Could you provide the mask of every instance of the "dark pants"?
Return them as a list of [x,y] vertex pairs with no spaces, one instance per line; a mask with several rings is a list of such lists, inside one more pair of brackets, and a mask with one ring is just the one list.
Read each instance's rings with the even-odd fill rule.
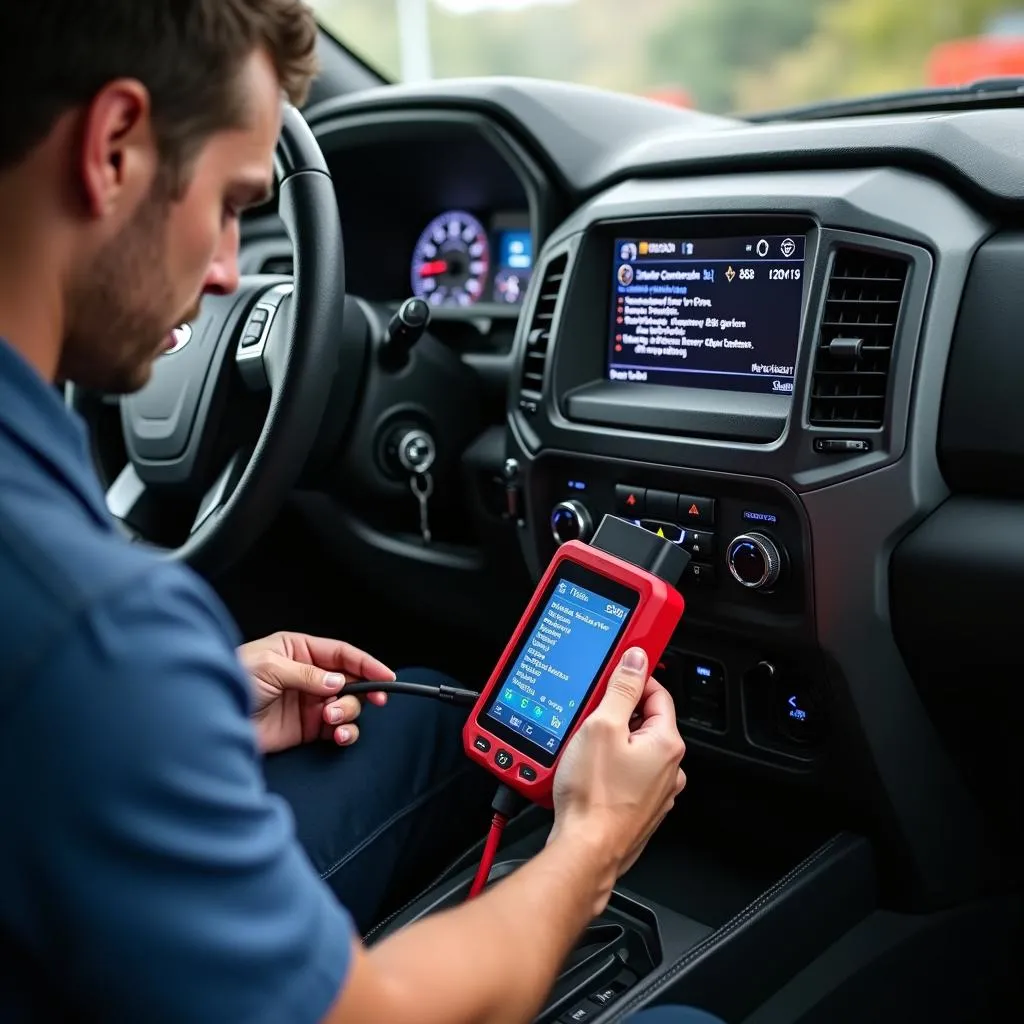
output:
[[[287,799],[295,815],[297,833],[310,858],[364,933],[384,913],[428,884],[451,859],[485,834],[490,822],[489,805],[495,786],[486,773],[472,765],[462,752],[461,729],[468,711],[421,698],[392,695],[385,709],[366,704],[359,720],[360,737],[352,748],[340,748],[328,743],[308,745],[266,758],[265,771],[269,788]],[[409,682],[438,683],[451,681],[427,669],[403,670],[398,677]]]

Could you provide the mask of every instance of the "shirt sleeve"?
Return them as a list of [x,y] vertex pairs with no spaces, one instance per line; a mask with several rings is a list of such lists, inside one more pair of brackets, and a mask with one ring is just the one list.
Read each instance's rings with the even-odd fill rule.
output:
[[323,1018],[345,982],[355,933],[351,920],[316,873],[297,841],[288,806],[266,791],[253,729],[248,719],[249,689],[215,598],[183,568],[162,565],[83,616],[59,643],[41,676],[25,682],[33,691],[17,704],[21,728],[37,731],[33,754],[19,781],[27,883],[18,897],[23,936],[73,1004],[105,1022],[314,1023]]

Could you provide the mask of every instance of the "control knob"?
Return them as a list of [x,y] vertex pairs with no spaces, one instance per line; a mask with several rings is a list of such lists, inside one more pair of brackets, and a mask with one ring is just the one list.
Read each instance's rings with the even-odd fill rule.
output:
[[588,510],[581,502],[574,500],[565,500],[556,505],[552,511],[550,519],[552,534],[557,544],[561,545],[571,540],[587,541],[590,536],[593,528],[592,520]]
[[783,564],[782,554],[775,542],[762,533],[747,533],[734,538],[728,547],[727,561],[730,572],[734,579],[745,587],[752,589],[770,589],[778,580]]

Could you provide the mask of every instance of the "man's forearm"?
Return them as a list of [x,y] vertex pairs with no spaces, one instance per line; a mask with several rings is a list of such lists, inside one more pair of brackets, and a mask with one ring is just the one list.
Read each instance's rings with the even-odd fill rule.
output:
[[[414,1021],[420,1024],[468,1024],[481,1021],[515,1023],[530,1021],[535,1016],[579,934],[604,906],[615,880],[614,860],[600,844],[561,837],[509,877],[473,901],[408,928],[361,956],[350,981],[369,998],[374,988],[384,1003],[377,1006],[378,1019],[394,1024]],[[357,1007],[344,998],[338,1006],[348,1014]],[[343,1019],[362,1019],[356,1012]]]

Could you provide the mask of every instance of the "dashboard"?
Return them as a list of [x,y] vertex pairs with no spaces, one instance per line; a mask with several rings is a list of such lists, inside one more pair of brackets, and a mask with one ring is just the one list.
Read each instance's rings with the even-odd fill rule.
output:
[[[416,592],[463,593],[468,624],[494,593],[495,564],[479,548],[514,549],[533,581],[565,540],[589,537],[606,513],[630,519],[688,549],[687,614],[658,674],[673,691],[688,744],[712,760],[867,814],[886,838],[923,906],[983,878],[989,829],[1017,836],[1019,815],[1004,783],[1012,741],[1000,728],[1020,703],[1013,620],[999,594],[1024,583],[1024,429],[1017,413],[1024,351],[1013,329],[1023,315],[1024,239],[1015,226],[1024,208],[1024,160],[1011,140],[1024,137],[1024,111],[1012,109],[752,125],[558,83],[486,78],[380,89],[327,103],[309,113],[334,175],[345,232],[348,291],[388,309],[413,294],[431,302],[437,319],[472,317],[489,344],[455,347],[467,383],[410,399],[452,463],[433,550],[371,526],[385,496],[408,498],[403,481],[372,482],[373,512],[331,522],[377,552],[366,556],[368,584],[384,553],[419,574]],[[285,270],[288,249],[270,215],[247,224],[242,268]],[[461,395],[492,395],[497,413],[446,435]],[[378,404],[373,423],[391,420]]]
[[[329,152],[329,165],[344,218],[348,290],[371,302],[396,303],[410,297],[422,298],[443,315],[452,310],[481,310],[497,316],[516,317],[531,277],[534,253],[529,201],[522,183],[505,158],[480,135],[461,123],[434,125],[430,132],[415,123],[404,125],[398,137],[382,138],[370,127],[345,127],[343,152]],[[271,232],[264,246],[248,245],[250,256],[259,248],[260,269],[290,272],[290,248]]]

